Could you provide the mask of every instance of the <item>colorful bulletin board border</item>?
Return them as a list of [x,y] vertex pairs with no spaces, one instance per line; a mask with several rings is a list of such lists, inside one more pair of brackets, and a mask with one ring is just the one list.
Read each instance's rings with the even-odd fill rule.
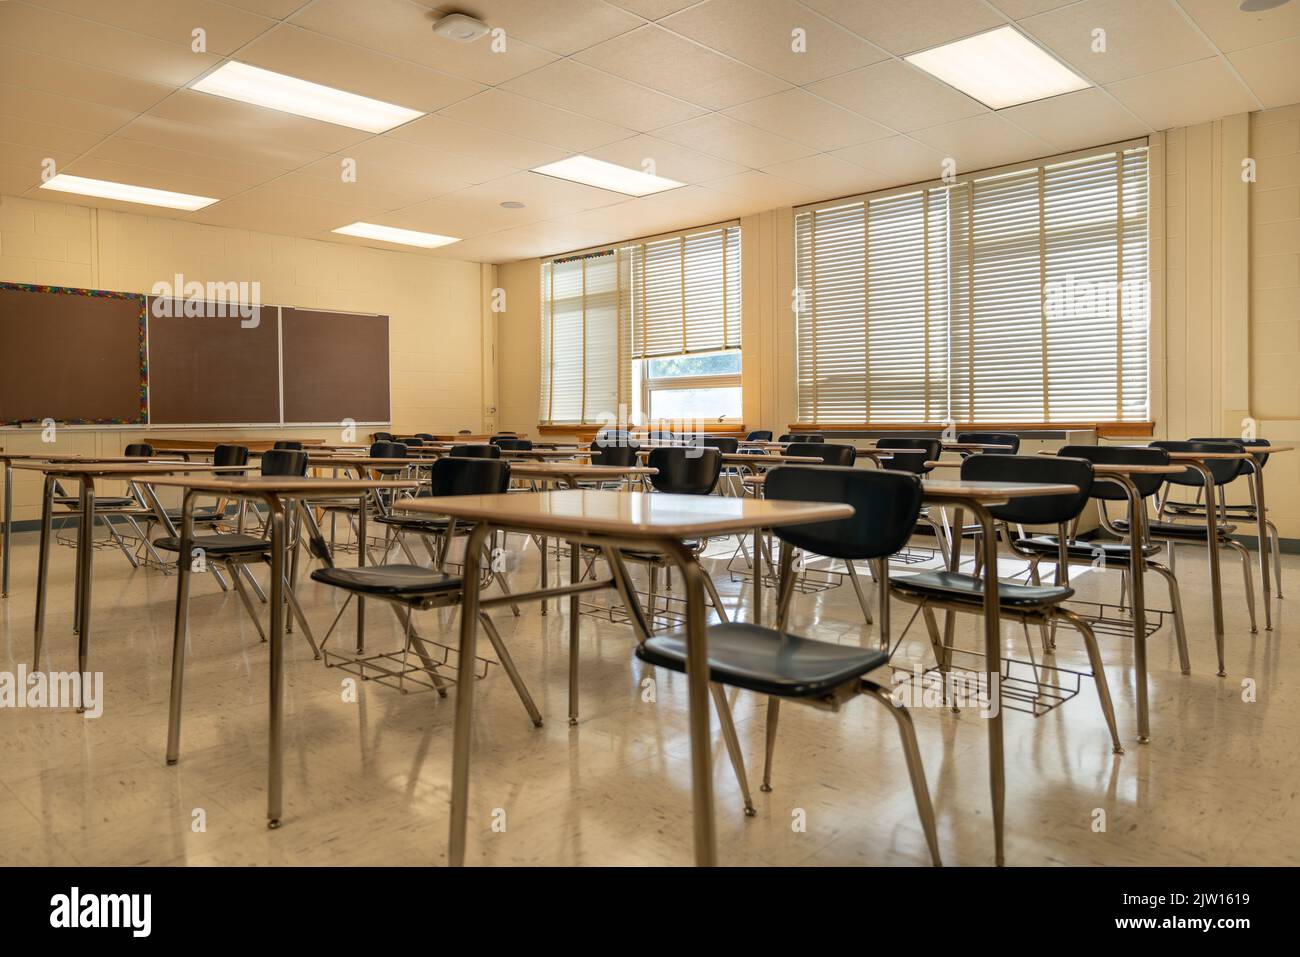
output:
[[[127,300],[138,302],[139,376],[138,392],[139,406],[138,416],[134,419],[112,418],[99,418],[63,420],[60,424],[86,425],[93,424],[148,424],[148,364],[146,296],[142,294],[102,290],[8,282],[0,282],[0,289],[14,290],[37,293],[47,293]],[[0,425],[16,425],[35,420],[0,421]]]

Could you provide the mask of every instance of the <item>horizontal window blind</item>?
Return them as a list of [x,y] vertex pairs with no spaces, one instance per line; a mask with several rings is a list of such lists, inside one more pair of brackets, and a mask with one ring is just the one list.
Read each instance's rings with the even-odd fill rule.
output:
[[821,424],[1060,423],[1143,421],[1148,416],[1147,158],[1143,146],[798,213],[795,220],[798,401],[800,422]]
[[541,424],[592,424],[626,420],[631,408],[632,361],[740,348],[741,337],[740,226],[730,225],[626,245],[541,263]]

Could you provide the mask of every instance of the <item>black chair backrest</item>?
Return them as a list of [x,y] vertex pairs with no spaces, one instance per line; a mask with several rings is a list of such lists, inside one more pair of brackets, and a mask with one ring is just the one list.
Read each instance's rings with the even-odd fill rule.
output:
[[1000,521],[1030,525],[1054,525],[1070,522],[1082,512],[1094,489],[1093,464],[1085,459],[1031,455],[1025,456],[996,455],[991,456],[980,454],[964,460],[961,466],[961,478],[966,481],[1021,482],[1071,485],[1077,487],[1075,492],[1010,499],[1005,505],[988,507],[990,514]]
[[785,448],[782,454],[790,456],[804,456],[820,458],[825,465],[840,466],[852,466],[856,458],[856,450],[854,446],[846,444],[836,444],[820,442],[796,442],[789,445]]
[[426,442],[433,442],[434,438],[433,434],[429,433],[414,433],[414,437],[418,438]]
[[658,441],[667,442],[671,442],[676,441],[677,437],[673,432],[662,430],[656,430],[648,432],[648,440],[654,442]]
[[739,440],[733,437],[703,437],[697,444],[704,447],[715,448],[724,454],[735,454],[738,450]]
[[956,439],[957,443],[964,443],[984,445],[1000,445],[1010,447],[1006,449],[995,449],[983,450],[982,454],[1004,454],[1015,455],[1019,454],[1020,444],[1020,437],[1014,433],[992,432],[962,432],[957,435]]
[[634,448],[638,446],[630,431],[610,428],[603,428],[595,435],[593,446],[598,445],[602,447],[617,446],[629,446]]
[[464,444],[453,446],[449,454],[451,457],[464,458],[476,458],[499,459],[501,450],[498,446],[491,444]]
[[[1244,452],[1246,445],[1257,446],[1269,446],[1270,442],[1265,439],[1255,439],[1248,441],[1241,438],[1216,438],[1194,437],[1189,441],[1200,441],[1234,443]],[[1258,462],[1261,469],[1267,462],[1269,457],[1268,453],[1252,453],[1252,457]]]
[[494,445],[503,450],[518,451],[525,451],[533,449],[533,444],[531,440],[497,436],[493,436],[490,440],[490,444]]
[[308,456],[306,452],[300,449],[274,449],[262,453],[261,459],[261,475],[266,476],[291,477],[301,477],[306,476],[308,464]]
[[444,457],[433,462],[429,469],[430,483],[428,495],[439,496],[504,493],[508,490],[510,479],[510,463],[497,459],[461,457]]
[[795,437],[791,434],[783,434],[779,437],[778,441],[782,443],[787,443],[795,440]]
[[913,452],[904,452],[881,462],[883,468],[892,471],[904,471],[919,474],[929,473],[933,469],[925,463],[938,460],[942,452],[942,443],[939,439],[904,437],[885,437],[876,441],[876,448],[882,450],[922,450],[925,454],[917,454]]
[[[243,466],[248,464],[249,458],[249,449],[243,446],[231,444],[221,444],[214,447],[213,462],[214,466]],[[221,472],[217,477],[237,477],[246,473],[240,472]]]
[[769,430],[756,430],[750,432],[746,437],[746,441],[772,441],[773,437],[773,432]]
[[[407,458],[407,447],[405,443],[379,441],[372,444],[369,450],[370,458]],[[388,467],[386,468],[376,468],[375,471],[382,475],[395,475],[402,471],[401,467]]]
[[425,444],[425,440],[415,436],[410,436],[403,440],[403,442],[408,448],[421,447]]
[[721,454],[717,449],[673,447],[652,449],[647,464],[659,472],[651,478],[652,487],[661,492],[684,494],[710,494],[714,489],[720,477],[722,462]]
[[147,443],[131,443],[126,446],[124,450],[124,456],[131,457],[144,457],[146,458],[154,456],[154,450],[151,444]]
[[819,555],[851,560],[885,557],[901,550],[914,530],[922,503],[922,485],[916,475],[845,467],[827,468],[792,465],[779,467],[767,473],[764,495],[767,500],[846,503],[855,507],[852,518],[773,529],[783,541]]
[[[1169,465],[1168,453],[1164,449],[1148,447],[1129,446],[1077,445],[1063,447],[1057,452],[1059,456],[1085,459],[1096,465],[1114,464],[1133,465]],[[1127,496],[1123,488],[1103,475],[1097,473],[1092,492],[1092,498],[1110,501],[1127,501]],[[1155,495],[1164,484],[1165,475],[1129,474],[1143,499]]]
[[274,449],[279,450],[295,450],[300,451],[304,448],[302,441],[288,440],[279,440],[274,443]]
[[[1169,452],[1239,453],[1243,450],[1240,440],[1214,441],[1187,441],[1161,440],[1150,443],[1152,448],[1162,448]],[[1204,462],[1214,480],[1216,486],[1228,484],[1246,471],[1248,459],[1209,459]],[[1169,476],[1167,480],[1174,485],[1189,487],[1202,487],[1204,483],[1201,475],[1190,467],[1180,473]]]
[[804,433],[802,434],[794,434],[789,437],[788,441],[803,443],[821,443],[825,442],[825,436],[815,433]]
[[392,433],[384,432],[376,432],[371,434],[374,441],[393,441],[394,437]]
[[590,447],[592,455],[590,460],[593,465],[601,465],[627,467],[635,465],[637,461],[637,447],[633,445],[602,445],[598,442],[593,442]]

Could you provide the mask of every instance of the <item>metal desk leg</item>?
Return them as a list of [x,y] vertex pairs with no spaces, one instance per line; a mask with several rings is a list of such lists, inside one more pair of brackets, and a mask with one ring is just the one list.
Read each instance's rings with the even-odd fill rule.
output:
[[1134,655],[1138,718],[1138,739],[1140,743],[1148,743],[1150,738],[1148,676],[1144,582],[1146,563],[1143,547],[1146,541],[1144,508],[1139,490],[1127,476],[1119,477],[1128,497],[1129,509],[1130,579],[1132,594],[1134,637]]
[[285,601],[286,529],[285,507],[282,501],[275,499],[270,502],[271,542],[271,573],[270,606],[272,610],[269,647],[269,702],[268,767],[268,827],[274,829],[280,827],[282,808],[283,652],[285,617],[283,610]]
[[[89,476],[82,476],[80,492],[81,530],[77,554],[79,599],[78,614],[78,668],[83,677],[80,694],[84,694],[85,677],[88,672],[88,660],[91,610],[94,544],[93,539],[95,512],[95,496],[94,479]],[[79,700],[77,708],[78,713],[84,712],[84,700]]]
[[984,588],[985,643],[991,714],[988,719],[990,785],[995,843],[995,862],[998,867],[1005,865],[1004,844],[1005,772],[1000,677],[1000,604],[999,600],[997,540],[992,517],[982,505],[972,504],[972,510],[981,525],[986,581],[990,587]]
[[1257,543],[1262,585],[1266,631],[1272,631],[1271,608],[1271,589],[1269,551],[1269,540],[1264,493],[1264,485],[1261,466],[1257,459],[1252,459],[1252,480],[1255,491],[1257,522]]
[[[578,724],[579,702],[579,641],[581,596],[575,593],[569,598],[569,663],[568,721],[571,726]],[[570,541],[570,560],[569,564],[570,584],[577,584],[580,573],[580,544],[576,541]]]
[[179,548],[177,555],[178,585],[175,616],[166,761],[168,765],[175,765],[179,758],[179,746],[181,725],[183,677],[186,645],[190,580],[192,575],[193,527],[193,513],[197,495],[193,490],[187,489],[183,497],[181,529],[179,533]]
[[[548,587],[548,557],[547,553],[548,545],[548,540],[544,535],[538,538],[540,558],[540,588],[544,593]],[[541,605],[541,615],[548,615],[548,599],[542,598],[540,603]]]
[[1212,472],[1203,462],[1193,462],[1188,465],[1198,472],[1202,479],[1205,492],[1206,509],[1207,544],[1214,631],[1219,669],[1217,673],[1220,677],[1226,676],[1225,660],[1223,602],[1221,584],[1217,516],[1218,509],[1216,489]]
[[46,475],[44,483],[37,577],[36,603],[34,621],[34,641],[33,668],[39,669],[42,649],[48,581],[49,552],[52,535],[52,515],[55,478],[51,475]]
[[8,459],[4,459],[4,503],[3,526],[3,540],[0,544],[0,563],[3,567],[0,571],[0,598],[7,597],[9,589],[10,573],[10,559],[12,539],[12,462]]
[[753,578],[753,610],[752,619],[754,624],[762,626],[762,609],[763,587],[762,583],[763,571],[762,546],[762,529],[756,527],[753,532],[753,554],[752,558]]
[[[366,566],[367,540],[368,493],[363,492],[360,498],[360,505],[358,513],[358,567]],[[356,653],[360,655],[364,654],[365,625],[365,599],[358,594],[357,599],[357,622]],[[274,605],[278,610],[279,604]]]
[[[953,535],[950,545],[948,570],[954,572],[960,571],[963,537],[964,512],[962,508],[956,508],[954,514]],[[949,610],[944,612],[944,628],[943,637],[944,649],[952,648],[955,634],[956,612]],[[952,654],[945,652],[949,661]]]
[[450,866],[463,866],[465,857],[471,744],[473,696],[475,688],[475,668],[479,602],[479,577],[477,567],[483,546],[490,532],[490,527],[481,523],[473,528],[467,541],[462,590],[459,653],[454,737],[448,856]]
[[687,641],[688,713],[692,751],[692,776],[695,861],[698,866],[716,866],[717,856],[711,764],[710,717],[710,696],[707,636],[707,614],[702,570],[692,555],[677,541],[664,542],[665,551],[682,572],[687,604]]

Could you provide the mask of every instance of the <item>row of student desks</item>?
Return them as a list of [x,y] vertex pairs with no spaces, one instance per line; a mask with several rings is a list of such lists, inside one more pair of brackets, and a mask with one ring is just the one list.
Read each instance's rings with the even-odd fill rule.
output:
[[[563,461],[539,461],[540,456],[513,456],[511,476],[537,482],[544,492],[402,499],[401,510],[450,518],[472,528],[465,554],[474,557],[494,532],[503,531],[606,548],[657,552],[680,571],[685,593],[695,855],[699,864],[717,863],[712,791],[705,595],[701,570],[683,541],[753,534],[757,562],[759,538],[767,529],[848,518],[853,509],[845,504],[775,501],[743,496],[689,496],[576,487],[582,481],[639,481],[655,471],[645,466],[592,466],[573,449],[550,451]],[[169,765],[179,760],[183,694],[183,668],[196,500],[202,496],[261,502],[266,507],[271,551],[270,608],[283,608],[292,543],[285,531],[291,511],[303,513],[312,555],[330,565],[335,560],[304,503],[349,497],[357,501],[357,565],[367,563],[366,517],[371,497],[381,490],[413,490],[419,480],[380,472],[419,466],[420,459],[373,459],[353,449],[322,451],[308,457],[313,470],[347,471],[346,476],[283,477],[223,476],[221,467],[187,461],[0,452],[5,471],[4,584],[8,595],[11,519],[11,469],[33,470],[44,476],[34,641],[37,667],[43,638],[55,481],[78,482],[77,624],[79,669],[89,671],[93,617],[93,538],[96,481],[135,480],[145,491],[159,525],[180,538],[173,662],[166,756]],[[578,581],[578,548],[570,548],[570,582],[551,585],[544,578],[537,590],[491,597],[480,596],[479,575],[463,576],[449,844],[451,864],[464,862],[469,793],[478,611],[503,604],[569,597],[571,645],[576,650],[579,596],[620,586],[614,578]],[[955,510],[958,529],[969,512],[982,533],[978,540],[985,569],[998,568],[998,539],[989,509],[1018,498],[1075,492],[1074,486],[977,482],[926,477],[922,484],[925,505]],[[267,820],[271,827],[280,826],[283,804],[283,653],[285,615],[272,613],[269,641],[268,774]],[[1173,474],[1187,467],[1199,470],[1212,488],[1209,460],[1290,451],[1290,446],[1272,446],[1242,453],[1170,453],[1171,466],[1095,465],[1095,474],[1126,489],[1131,533],[1141,540],[1147,514],[1132,479],[1139,474]],[[1149,739],[1142,549],[1133,548],[1131,568],[1139,742]],[[986,722],[995,860],[1003,864],[1005,785],[1002,708],[996,708]],[[1001,673],[1000,609],[996,589],[985,589],[983,604],[985,666],[989,675]],[[1223,620],[1218,548],[1208,547],[1219,673],[1223,674]],[[1269,587],[1262,468],[1252,476],[1258,505],[1261,572],[1268,616]],[[156,489],[176,489],[184,496],[179,529],[159,500]],[[723,458],[738,464],[771,466],[802,457],[740,453]],[[764,618],[763,574],[756,568],[751,616],[757,624]],[[1205,508],[1209,542],[1217,541],[1217,508]],[[960,563],[962,535],[955,535],[949,561],[954,571]],[[358,644],[364,637],[365,605],[358,601]],[[756,474],[748,481],[761,489],[763,475]]]

